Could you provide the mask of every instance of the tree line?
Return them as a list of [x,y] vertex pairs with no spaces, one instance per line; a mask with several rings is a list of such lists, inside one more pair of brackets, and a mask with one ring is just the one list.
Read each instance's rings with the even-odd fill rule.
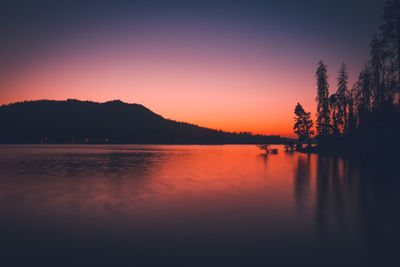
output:
[[101,103],[69,99],[65,101],[46,100],[26,101],[0,106],[0,144],[42,143],[47,144],[63,143],[84,144],[256,144],[265,143],[278,144],[282,142],[280,136],[255,135],[248,132],[228,132],[202,127],[192,124],[166,119],[143,106],[138,104],[128,104],[118,100]]
[[[358,79],[353,86],[349,88],[349,69],[344,62],[338,71],[336,92],[330,94],[329,88],[327,67],[323,61],[319,62],[315,75],[317,82],[317,100],[316,137],[319,150],[356,150],[361,151],[365,148],[372,149],[380,149],[388,145],[398,147],[400,127],[400,105],[399,101],[400,87],[400,0],[388,0],[384,9],[383,18],[379,33],[374,35],[370,44],[370,58],[359,75]],[[307,113],[299,103],[295,109],[295,120],[294,131],[299,137],[299,141],[309,143],[313,134],[313,122],[311,118],[311,113]]]

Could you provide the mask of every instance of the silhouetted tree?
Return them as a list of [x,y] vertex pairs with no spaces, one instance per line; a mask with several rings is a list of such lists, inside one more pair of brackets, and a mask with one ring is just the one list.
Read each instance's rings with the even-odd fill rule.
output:
[[320,60],[318,68],[316,72],[317,84],[317,95],[316,100],[318,104],[317,107],[317,133],[319,137],[326,136],[330,135],[331,131],[331,124],[330,126],[331,115],[329,102],[329,85],[327,79],[327,69],[325,64]]
[[334,136],[338,136],[340,133],[339,126],[343,124],[342,117],[342,110],[336,94],[332,94],[329,99],[329,103],[332,117],[332,132]]
[[346,98],[347,98],[348,114],[348,119],[347,132],[345,133],[352,133],[356,127],[356,123],[355,106],[355,91],[353,88],[348,94]]
[[396,91],[399,92],[400,90],[399,78],[400,76],[400,0],[389,0],[386,5],[384,11],[383,22],[381,26],[382,35],[382,39],[385,52],[385,58],[387,61],[388,66],[391,72],[395,74],[391,80]]
[[373,78],[372,82],[373,92],[374,108],[379,111],[381,111],[384,100],[384,90],[383,81],[384,63],[383,44],[381,40],[375,35],[371,43],[371,65]]
[[306,141],[310,147],[311,144],[311,136],[315,133],[312,129],[313,125],[313,122],[311,118],[311,113],[305,112],[305,111],[302,106],[298,103],[295,108],[295,124],[293,128],[295,132],[298,136],[299,138],[299,142],[300,142]]
[[356,97],[356,104],[357,104],[359,108],[363,110],[363,112],[370,112],[371,108],[371,98],[372,94],[371,89],[371,72],[369,66],[366,66],[362,72],[360,74],[358,80],[355,85],[356,94],[355,99]]
[[367,65],[364,69],[360,74],[358,80],[355,84],[353,88],[354,88],[354,112],[356,113],[355,118],[355,127],[369,127],[370,118],[372,94],[372,80],[371,82],[372,77],[371,68]]
[[337,109],[337,121],[341,127],[343,131],[343,133],[347,133],[347,123],[348,125],[347,117],[347,113],[348,103],[347,99],[350,92],[349,93],[348,86],[348,80],[349,78],[348,69],[345,63],[343,62],[340,68],[337,80],[338,82],[338,88],[336,93]]

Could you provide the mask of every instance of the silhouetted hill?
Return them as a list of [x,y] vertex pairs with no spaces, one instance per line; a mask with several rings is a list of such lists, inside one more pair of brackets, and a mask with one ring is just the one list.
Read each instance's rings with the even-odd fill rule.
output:
[[73,100],[61,101],[42,100],[38,101],[27,101],[0,106],[0,143],[121,143],[144,144],[214,144],[241,143],[245,144],[270,143],[280,143],[280,136],[270,136],[252,135],[248,133],[231,133],[209,129],[186,123],[178,122],[166,119],[154,113],[142,105],[124,103],[119,100],[101,103]]

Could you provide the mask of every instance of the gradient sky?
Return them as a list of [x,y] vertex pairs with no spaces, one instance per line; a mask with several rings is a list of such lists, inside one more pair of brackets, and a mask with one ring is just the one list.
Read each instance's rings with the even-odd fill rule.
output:
[[14,1],[3,2],[0,11],[0,104],[25,100],[74,98],[83,100],[104,101],[119,99],[125,102],[142,104],[164,117],[208,127],[232,131],[249,131],[256,133],[292,136],[293,111],[297,101],[314,114],[316,89],[314,74],[319,60],[323,59],[328,66],[331,92],[336,90],[336,72],[343,60],[349,65],[352,83],[368,59],[369,43],[372,35],[378,31],[384,0],[332,0],[198,1],[52,1]]

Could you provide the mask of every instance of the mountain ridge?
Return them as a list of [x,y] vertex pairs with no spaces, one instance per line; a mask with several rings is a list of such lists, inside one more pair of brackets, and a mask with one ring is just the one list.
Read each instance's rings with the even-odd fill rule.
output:
[[99,144],[103,143],[150,144],[243,144],[276,143],[282,142],[280,136],[253,135],[249,133],[235,133],[207,128],[184,122],[180,122],[165,118],[140,104],[131,104],[125,103],[120,100],[114,100],[101,103],[97,102],[72,99],[65,100],[36,100],[11,103],[0,106],[0,143],[94,143]]

